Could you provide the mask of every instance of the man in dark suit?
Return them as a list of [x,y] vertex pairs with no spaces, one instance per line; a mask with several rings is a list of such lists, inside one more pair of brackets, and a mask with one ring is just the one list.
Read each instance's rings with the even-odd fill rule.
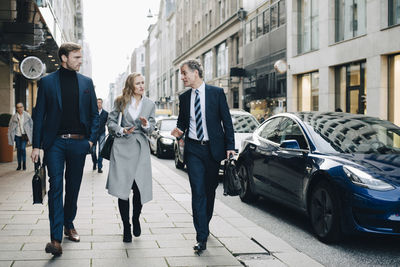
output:
[[[48,194],[48,201],[51,242],[46,245],[45,251],[54,255],[63,254],[61,245],[63,228],[64,225],[64,234],[72,241],[79,242],[80,238],[73,224],[77,209],[77,201],[87,152],[96,140],[99,126],[99,117],[96,104],[97,100],[92,80],[78,73],[82,60],[81,45],[73,43],[65,43],[60,46],[58,54],[61,62],[60,69],[44,77],[39,81],[33,129],[33,148],[31,157],[34,162],[38,161],[40,147],[44,150],[44,162],[47,167],[50,186]],[[63,187],[64,165],[65,169],[65,200],[63,206]]]
[[100,98],[97,99],[97,104],[99,116],[99,123],[98,142],[99,146],[98,155],[97,157],[97,147],[96,142],[92,148],[91,154],[92,158],[93,166],[93,170],[94,170],[98,169],[98,173],[102,173],[102,162],[103,158],[100,156],[100,152],[104,145],[105,137],[105,127],[108,117],[108,112],[104,110],[102,106],[103,102],[104,101]]
[[177,122],[177,127],[170,133],[180,140],[185,134],[185,149],[184,154],[190,182],[192,195],[192,204],[193,220],[196,231],[196,236],[197,242],[193,248],[194,250],[199,252],[206,249],[206,244],[209,233],[209,223],[212,217],[214,207],[215,195],[215,191],[218,185],[218,173],[221,160],[234,154],[234,132],[231,118],[225,95],[222,88],[209,85],[203,82],[203,70],[201,64],[195,60],[187,60],[181,66],[181,77],[185,86],[192,88],[179,96],[179,114]]

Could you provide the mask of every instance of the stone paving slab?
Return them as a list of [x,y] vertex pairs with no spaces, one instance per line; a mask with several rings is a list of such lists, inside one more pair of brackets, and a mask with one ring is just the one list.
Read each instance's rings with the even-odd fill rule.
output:
[[103,175],[93,171],[90,156],[87,156],[78,204],[78,211],[74,224],[81,237],[81,242],[76,243],[63,238],[63,253],[61,257],[53,257],[44,251],[45,244],[49,241],[49,230],[47,196],[42,205],[32,205],[31,184],[33,165],[28,161],[28,171],[15,171],[15,163],[0,164],[0,267],[31,266],[100,266],[212,266],[244,266],[235,256],[244,253],[267,253],[250,239],[257,233],[257,240],[272,253],[262,265],[258,261],[246,262],[247,266],[311,266],[319,265],[306,255],[294,249],[284,242],[217,200],[210,228],[211,232],[207,245],[208,249],[199,256],[194,253],[192,248],[196,237],[191,214],[191,198],[189,182],[156,160],[152,160],[153,172],[153,201],[144,205],[141,218],[142,234],[139,238],[134,237],[132,243],[122,243],[122,225],[118,209],[118,200],[109,195],[105,189],[108,167],[109,162],[105,161]]

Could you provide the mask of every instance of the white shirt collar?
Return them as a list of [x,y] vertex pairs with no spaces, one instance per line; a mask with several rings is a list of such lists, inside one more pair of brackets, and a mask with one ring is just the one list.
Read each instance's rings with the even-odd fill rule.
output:
[[197,89],[201,92],[200,93],[204,91],[205,89],[205,85],[204,81],[203,81],[199,88],[193,88],[192,87],[192,92],[195,93],[195,90]]

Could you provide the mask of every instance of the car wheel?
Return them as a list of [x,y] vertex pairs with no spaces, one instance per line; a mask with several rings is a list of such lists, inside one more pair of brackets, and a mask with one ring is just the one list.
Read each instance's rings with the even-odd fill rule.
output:
[[325,243],[331,243],[339,240],[341,235],[340,222],[340,213],[339,202],[337,197],[334,191],[331,187],[328,182],[324,181],[320,181],[315,187],[312,192],[310,206],[310,218],[313,229],[319,240]]
[[184,167],[184,163],[181,162],[179,158],[179,153],[178,149],[180,148],[176,149],[175,150],[174,155],[175,167],[178,169],[183,169]]
[[158,142],[157,144],[156,155],[158,158],[162,158],[163,154],[161,148],[161,144]]
[[242,190],[239,196],[242,201],[248,203],[255,202],[258,198],[257,194],[254,193],[251,183],[252,183],[251,179],[252,179],[249,174],[249,170],[247,166],[242,163],[242,164],[239,165],[239,174]]

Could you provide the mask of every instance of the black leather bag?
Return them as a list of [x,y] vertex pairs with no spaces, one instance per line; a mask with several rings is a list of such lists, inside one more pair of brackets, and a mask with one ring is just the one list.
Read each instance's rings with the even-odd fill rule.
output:
[[236,165],[236,160],[232,159],[226,159],[224,171],[223,182],[224,195],[235,196],[237,196],[241,194],[242,188]]
[[35,167],[35,173],[32,180],[32,186],[33,204],[43,204],[43,199],[46,194],[46,171],[44,163],[40,164],[40,160],[39,158],[39,163],[37,167]]
[[110,134],[109,133],[103,142],[105,142],[103,147],[100,152],[101,157],[105,159],[110,160],[110,157],[113,144],[115,137],[114,135]]

